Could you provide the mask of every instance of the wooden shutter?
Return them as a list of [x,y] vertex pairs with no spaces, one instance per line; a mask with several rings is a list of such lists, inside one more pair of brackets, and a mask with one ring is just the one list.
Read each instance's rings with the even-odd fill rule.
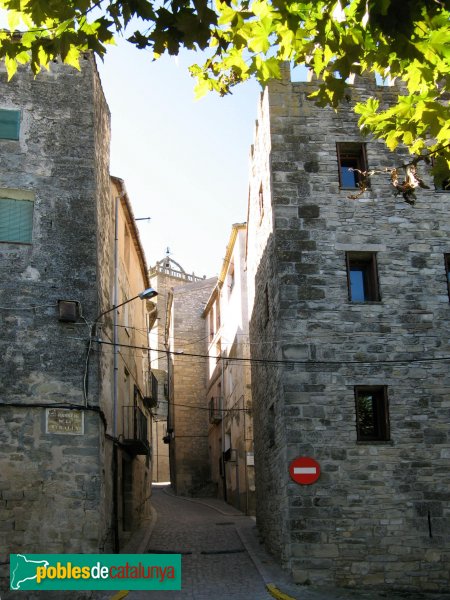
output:
[[0,109],[0,139],[4,139],[17,140],[19,139],[20,115],[20,111]]
[[27,200],[4,199],[0,198],[0,241],[6,242],[27,243],[31,243],[32,239],[32,227],[34,202]]

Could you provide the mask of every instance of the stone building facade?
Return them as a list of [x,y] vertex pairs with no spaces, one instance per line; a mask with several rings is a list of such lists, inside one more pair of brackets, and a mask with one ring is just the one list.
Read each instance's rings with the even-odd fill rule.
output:
[[206,323],[206,334],[208,341],[208,369],[206,401],[209,420],[208,442],[211,479],[217,486],[219,496],[246,514],[255,514],[255,490],[250,366],[248,336],[248,313],[246,255],[246,223],[233,225],[221,271],[216,284],[203,313]]
[[209,482],[209,472],[207,438],[207,416],[203,401],[206,383],[206,372],[205,359],[188,356],[192,354],[206,354],[207,343],[205,338],[202,311],[216,280],[203,278],[186,272],[181,265],[167,255],[150,269],[150,281],[158,292],[157,303],[157,318],[151,332],[152,364],[156,378],[164,383],[164,396],[160,397],[155,419],[153,445],[160,468],[154,471],[154,481],[169,481],[178,495],[193,495]]
[[[248,236],[249,313],[252,365],[257,503],[257,520],[269,549],[279,557],[298,582],[396,588],[440,590],[448,588],[450,549],[450,498],[449,309],[449,194],[435,189],[429,172],[419,172],[431,189],[421,189],[415,207],[394,196],[388,176],[371,176],[369,189],[356,199],[358,180],[356,169],[393,167],[409,162],[402,150],[389,154],[382,143],[361,137],[356,116],[349,110],[351,104],[372,94],[387,104],[400,90],[357,78],[350,88],[350,98],[336,111],[318,107],[306,97],[315,87],[314,82],[292,83],[286,68],[283,81],[270,83],[262,94],[251,159]],[[322,470],[319,479],[312,485],[295,484],[288,473],[291,460],[304,456],[315,458]]]
[[113,520],[108,526],[113,536],[113,549],[123,549],[135,530],[144,524],[150,517],[150,505],[152,466],[151,438],[152,410],[156,401],[149,351],[137,349],[148,347],[148,333],[155,322],[156,310],[152,291],[149,297],[141,299],[139,295],[145,290],[151,289],[145,257],[130,202],[123,181],[113,176],[110,203],[114,208],[102,224],[103,231],[109,230],[109,242],[105,245],[98,265],[99,275],[105,286],[105,307],[118,306],[116,321],[112,309],[96,320],[95,332],[97,336],[100,373],[100,407],[109,426],[106,431],[104,452],[105,484],[114,486],[105,498],[111,498],[111,507],[105,511],[106,517]]
[[169,414],[168,427],[170,434],[171,481],[176,493],[180,495],[195,495],[201,493],[210,482],[210,471],[208,457],[208,413],[205,406],[206,384],[206,366],[204,357],[207,352],[207,343],[202,315],[203,309],[216,282],[216,277],[178,286],[173,291],[173,300],[169,325],[170,337],[170,381]]
[[[114,281],[114,198],[121,195],[120,260],[138,269],[135,273],[122,272],[119,280],[130,285],[124,293],[129,297],[143,284],[148,287],[146,268],[131,213],[120,180],[111,181],[109,173],[110,118],[93,58],[84,56],[80,72],[57,63],[36,78],[26,67],[20,70],[9,84],[4,69],[0,66],[0,351],[0,479],[2,587],[7,579],[6,566],[9,553],[110,551],[122,544],[145,511],[150,490],[148,456],[137,464],[132,450],[125,482],[121,460],[114,475],[112,434],[112,352],[107,342],[111,335],[112,312],[97,318],[112,306]],[[134,356],[129,365],[129,392],[136,397],[127,400],[141,403],[147,392],[144,374],[148,369],[147,356]],[[139,480],[145,487],[139,498],[142,506],[132,505],[126,525],[121,508],[130,500],[130,489]],[[138,327],[145,327],[146,307],[137,300],[129,305],[128,317]],[[116,430],[122,441],[124,432]]]

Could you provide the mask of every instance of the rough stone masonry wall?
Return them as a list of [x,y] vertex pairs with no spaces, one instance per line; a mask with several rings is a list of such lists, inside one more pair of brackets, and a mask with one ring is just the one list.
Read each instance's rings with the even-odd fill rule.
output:
[[[172,448],[173,469],[176,473],[175,490],[178,495],[192,495],[203,487],[210,480],[210,473],[208,457],[208,412],[205,405],[207,363],[206,358],[174,355],[173,360],[173,417],[174,438],[171,442]],[[207,341],[205,337],[205,323],[202,317],[203,310],[216,282],[215,278],[195,283],[187,284],[174,289],[173,317],[174,321],[174,339],[173,348],[175,352],[183,351],[189,354],[207,355]]]
[[[80,72],[58,64],[52,64],[51,70],[35,77],[28,69],[21,69],[9,84],[4,70],[0,70],[0,108],[21,110],[20,141],[0,140],[0,187],[32,191],[35,195],[32,245],[0,243],[0,350],[2,358],[0,369],[0,534],[3,541],[0,562],[6,561],[10,552],[91,552],[98,548],[100,538],[98,509],[100,504],[99,429],[102,425],[97,413],[86,410],[84,414],[84,435],[45,434],[45,409],[38,404],[83,403],[82,385],[89,330],[80,319],[76,325],[58,322],[57,299],[79,300],[85,317],[91,320],[98,310],[97,285],[97,260],[96,197],[98,181],[97,164],[98,152],[107,152],[109,138],[105,137],[102,148],[94,142],[94,80],[96,76],[94,61],[85,58]],[[89,384],[91,397],[98,397],[97,370],[91,369]]]
[[289,537],[289,511],[285,472],[286,456],[283,422],[278,418],[283,394],[282,370],[272,363],[258,361],[281,359],[281,353],[278,343],[279,286],[274,241],[274,218],[271,201],[272,189],[272,179],[270,163],[272,142],[269,117],[269,97],[266,92],[261,97],[255,129],[255,137],[250,156],[250,190],[247,232],[248,237],[247,252],[250,351],[252,359],[258,359],[251,364],[253,432],[255,457],[256,514],[258,527],[268,549],[285,564],[289,562],[289,546],[284,543]]
[[[256,465],[259,486],[260,521],[270,546],[275,546],[298,581],[438,590],[448,588],[450,548],[450,477],[448,467],[450,455],[450,414],[448,362],[438,357],[449,357],[449,305],[443,255],[449,252],[449,194],[434,192],[429,174],[423,173],[431,189],[420,191],[415,208],[393,197],[388,177],[379,176],[371,178],[371,189],[358,201],[347,199],[348,191],[339,191],[336,142],[366,141],[369,168],[403,163],[405,156],[388,154],[380,142],[361,139],[355,118],[344,104],[338,112],[318,108],[305,98],[315,84],[286,82],[271,85],[266,92],[266,127],[270,117],[271,139],[272,201],[275,232],[256,278],[257,289],[266,277],[271,290],[278,288],[279,304],[271,291],[270,301],[283,359],[308,362],[277,369],[283,387],[274,388],[275,422],[257,407],[267,405],[264,388],[274,384],[271,368],[258,370],[259,380],[254,389]],[[356,439],[354,385],[387,385],[391,434],[388,442],[358,443]],[[351,303],[348,299],[345,252],[353,250],[376,251],[381,297],[380,303]],[[313,456],[322,466],[320,481],[310,486],[299,486],[288,478],[288,464],[295,456]],[[386,101],[396,88],[382,88],[360,80],[352,87],[352,102],[371,93],[383,95]],[[264,335],[263,302],[256,302],[250,329],[253,341]],[[269,473],[282,468],[281,490],[260,477],[262,457]],[[278,525],[267,510],[282,494],[288,499],[288,510],[280,510]],[[272,455],[262,443],[276,430]],[[252,204],[257,203],[257,194],[253,191]],[[281,540],[280,530],[287,533]]]

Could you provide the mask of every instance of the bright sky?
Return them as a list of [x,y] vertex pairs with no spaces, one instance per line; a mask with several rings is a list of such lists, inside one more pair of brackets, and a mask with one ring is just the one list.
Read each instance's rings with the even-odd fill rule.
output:
[[211,277],[220,271],[232,224],[246,221],[249,154],[260,87],[253,81],[236,89],[232,96],[221,98],[213,93],[200,100],[194,98],[194,82],[186,67],[197,60],[195,54],[178,58],[165,57],[153,63],[148,52],[140,51],[124,42],[109,49],[103,65],[98,61],[103,87],[112,116],[111,174],[124,180],[136,217],[152,217],[150,222],[142,221],[138,223],[149,267],[162,258],[169,246],[172,258],[181,264],[186,271]]

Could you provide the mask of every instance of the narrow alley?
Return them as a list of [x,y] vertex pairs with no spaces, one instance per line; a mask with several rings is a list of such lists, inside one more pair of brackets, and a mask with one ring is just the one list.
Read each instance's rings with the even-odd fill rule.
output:
[[135,600],[147,598],[166,600],[202,600],[241,599],[268,600],[273,597],[265,589],[265,584],[253,562],[241,538],[246,530],[255,528],[254,521],[220,500],[212,499],[190,499],[173,495],[169,486],[160,487],[156,485],[153,489],[152,504],[156,513],[156,519],[147,551],[149,553],[170,553],[182,555],[182,590],[178,592],[170,591],[131,592],[126,596],[127,600]]
[[214,498],[187,498],[174,495],[169,484],[154,484],[152,493],[153,523],[150,536],[146,544],[147,552],[154,554],[182,554],[182,591],[140,591],[104,592],[95,594],[95,600],[272,600],[353,600],[450,600],[450,593],[392,592],[370,590],[327,588],[318,588],[296,585],[265,550],[258,536],[255,521],[221,500]]

